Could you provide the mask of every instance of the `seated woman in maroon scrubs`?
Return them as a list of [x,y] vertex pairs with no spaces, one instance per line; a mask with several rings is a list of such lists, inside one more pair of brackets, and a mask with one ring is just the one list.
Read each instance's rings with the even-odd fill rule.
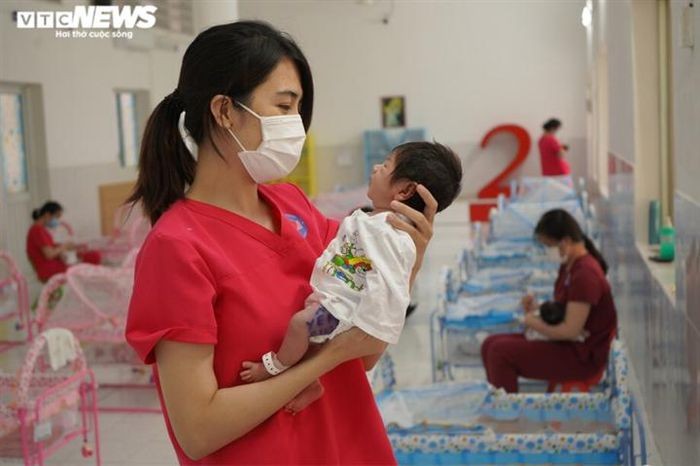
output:
[[54,241],[49,229],[56,227],[63,212],[63,208],[58,202],[48,201],[41,208],[33,210],[32,217],[34,221],[28,232],[26,246],[27,254],[31,263],[35,270],[40,281],[45,282],[56,274],[65,272],[68,267],[62,257],[67,251],[76,251],[78,258],[83,262],[99,264],[101,259],[99,252],[87,250],[82,246],[69,242],[59,244]]
[[[532,296],[527,296],[522,300],[525,311],[524,325],[542,334],[550,340],[529,341],[522,334],[508,334],[492,335],[484,341],[481,350],[483,363],[490,383],[509,392],[518,392],[518,377],[542,380],[578,380],[592,377],[606,365],[612,334],[617,328],[617,316],[610,286],[606,278],[607,264],[592,242],[582,231],[575,219],[565,210],[558,209],[547,212],[540,220],[535,230],[537,239],[559,257],[562,263],[554,290],[554,301],[565,305],[566,313],[563,322],[556,325],[549,325],[533,313],[538,307]],[[586,338],[581,341],[582,333]]]

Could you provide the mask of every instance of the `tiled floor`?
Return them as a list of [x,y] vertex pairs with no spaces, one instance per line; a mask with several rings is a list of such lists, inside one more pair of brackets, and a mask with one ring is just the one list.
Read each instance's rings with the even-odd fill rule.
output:
[[[389,350],[396,364],[397,384],[402,385],[413,385],[430,383],[431,379],[429,324],[430,315],[436,304],[441,267],[456,265],[458,252],[467,244],[467,203],[458,202],[437,217],[434,237],[427,254],[414,291],[414,298],[419,304],[417,310],[409,319],[399,344]],[[108,466],[126,465],[161,466],[176,464],[176,459],[167,435],[162,416],[157,414],[133,414],[101,413],[100,420],[103,465]],[[100,400],[102,405],[158,406],[154,392],[141,389],[101,391]],[[92,464],[89,460],[83,459],[80,453],[80,443],[76,442],[56,453],[46,464],[56,466],[78,466]],[[481,377],[478,369],[473,377]],[[4,364],[0,357],[0,368]],[[661,463],[651,462],[656,465]]]

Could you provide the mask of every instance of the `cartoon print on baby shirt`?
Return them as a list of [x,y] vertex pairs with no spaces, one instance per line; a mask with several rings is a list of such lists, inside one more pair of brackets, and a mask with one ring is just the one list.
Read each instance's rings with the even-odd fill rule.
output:
[[344,234],[340,252],[336,253],[331,260],[326,263],[323,270],[329,275],[337,278],[346,284],[350,288],[357,291],[363,290],[366,282],[366,273],[372,270],[372,261],[364,255],[364,251],[358,247],[359,240],[358,239],[359,235],[356,231],[350,239]]

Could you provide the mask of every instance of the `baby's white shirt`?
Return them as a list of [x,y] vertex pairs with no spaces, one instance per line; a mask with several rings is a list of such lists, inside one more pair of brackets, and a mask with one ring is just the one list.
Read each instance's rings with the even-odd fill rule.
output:
[[393,228],[386,220],[388,212],[372,215],[358,210],[343,220],[336,236],[317,260],[311,277],[312,293],[307,300],[307,305],[321,304],[341,322],[342,327],[356,326],[370,335],[390,344],[397,343],[405,321],[406,309],[410,302],[409,285],[411,272],[416,259],[415,244],[408,233]]

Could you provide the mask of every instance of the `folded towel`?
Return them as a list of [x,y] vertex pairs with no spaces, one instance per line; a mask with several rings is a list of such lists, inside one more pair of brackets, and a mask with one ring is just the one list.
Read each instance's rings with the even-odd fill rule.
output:
[[77,355],[74,338],[72,334],[69,330],[61,328],[55,328],[44,331],[43,335],[47,342],[47,347],[49,355],[49,361],[51,368],[55,371],[76,359]]

